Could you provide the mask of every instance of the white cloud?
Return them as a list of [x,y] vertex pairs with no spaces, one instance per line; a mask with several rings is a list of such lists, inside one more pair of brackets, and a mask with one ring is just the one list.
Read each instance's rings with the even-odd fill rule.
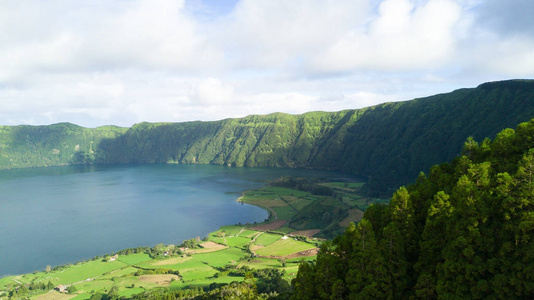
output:
[[33,123],[38,124],[68,121],[87,126],[114,124],[126,126],[143,121],[172,121],[211,120],[274,112],[300,113],[312,110],[330,111],[374,105],[380,102],[404,100],[476,85],[487,80],[499,80],[514,77],[534,77],[534,36],[529,1],[461,0],[241,0],[226,7],[208,8],[213,1],[199,0],[131,0],[127,1],[23,0],[4,0],[0,7],[0,121],[5,124]]
[[[332,42],[342,34],[363,19],[370,8],[366,0],[345,0],[333,1],[311,0],[295,0],[291,1],[275,0],[242,0],[237,5],[233,14],[221,24],[227,29],[216,33],[222,35],[223,39],[220,43],[228,43],[224,48],[234,51],[228,56],[238,66],[242,68],[260,67],[267,68],[296,65]],[[221,22],[215,25],[220,26]]]
[[452,0],[431,0],[420,6],[416,6],[411,0],[385,0],[380,4],[376,18],[372,19],[363,30],[354,30],[346,32],[345,36],[336,42],[323,53],[315,58],[316,68],[328,71],[349,71],[361,69],[376,69],[385,71],[430,69],[442,66],[448,62],[456,51],[454,38],[455,26],[461,16],[461,7]]
[[201,81],[197,84],[192,92],[192,97],[195,102],[202,105],[211,104],[223,103],[230,104],[234,101],[233,96],[233,87],[228,84],[224,83],[220,80],[215,78],[208,78]]
[[105,63],[122,62],[127,67],[136,65],[159,68],[186,68],[203,67],[211,63],[215,55],[204,47],[204,38],[195,31],[196,23],[183,12],[184,0],[138,0],[124,11],[102,22],[95,33],[87,43],[90,49],[96,52],[97,59]]
[[534,38],[526,38],[518,36],[514,36],[502,38],[494,36],[483,39],[476,39],[474,44],[471,48],[466,49],[467,54],[465,58],[466,64],[472,66],[471,71],[477,73],[494,74],[502,76],[515,77],[528,77],[532,78],[534,67]]

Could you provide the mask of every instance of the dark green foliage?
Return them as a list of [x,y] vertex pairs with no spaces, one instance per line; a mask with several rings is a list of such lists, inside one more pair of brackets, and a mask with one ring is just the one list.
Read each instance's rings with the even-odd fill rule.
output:
[[[534,81],[513,80],[501,82],[485,83],[476,88],[466,89],[405,102],[387,103],[363,109],[334,112],[312,112],[300,115],[291,115],[279,113],[209,122],[161,123],[139,123],[130,128],[106,127],[87,129],[67,123],[44,126],[0,126],[0,168],[11,168],[73,164],[160,163],[207,164],[256,167],[263,166],[338,170],[369,178],[367,190],[370,195],[389,195],[401,185],[409,183],[422,170],[427,172],[432,165],[452,159],[461,153],[463,141],[470,136],[478,140],[494,136],[504,128],[510,127],[534,117]],[[493,153],[509,153],[512,162],[520,153],[513,153],[516,146],[504,147],[497,142],[510,132],[503,132],[494,142]],[[502,161],[500,169],[507,170],[510,162]],[[488,151],[478,151],[476,155],[487,156],[492,154]]]
[[195,289],[175,291],[170,292],[170,291],[163,289],[152,289],[131,297],[130,299],[138,299],[165,300],[170,299],[197,300],[220,299],[232,299],[255,300],[268,299],[267,295],[258,293],[255,283],[245,282],[233,282],[229,284],[219,287],[215,287],[209,291],[206,292],[201,289]]
[[75,285],[70,285],[67,289],[68,293],[73,293],[77,292],[77,287],[76,289]]
[[[324,197],[323,199],[314,201],[309,204],[300,210],[296,215],[291,218],[289,225],[292,228],[300,230],[323,228],[327,229],[332,224],[337,224],[347,215],[347,211],[350,207],[346,204],[332,197]],[[338,234],[333,234],[332,237]]]
[[136,276],[147,275],[166,274],[173,274],[178,276],[180,275],[179,270],[175,270],[163,268],[147,269],[142,268],[138,268],[138,271],[133,275]]
[[531,299],[534,295],[534,279],[532,271],[534,267],[534,150],[534,119],[517,126],[516,130],[506,129],[497,135],[494,141],[485,140],[481,145],[468,138],[461,155],[448,164],[433,167],[428,177],[421,175],[415,184],[398,189],[392,198],[389,206],[371,206],[366,212],[362,221],[356,226],[349,227],[343,235],[322,246],[315,265],[303,263],[293,284],[295,300],[307,297],[326,299],[331,295],[347,299]]

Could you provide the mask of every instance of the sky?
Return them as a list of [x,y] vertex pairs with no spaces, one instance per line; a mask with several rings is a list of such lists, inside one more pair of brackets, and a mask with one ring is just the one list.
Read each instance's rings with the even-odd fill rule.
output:
[[128,127],[140,122],[164,122],[207,121],[278,112],[299,114],[310,111],[333,111],[362,108],[386,102],[409,100],[478,85],[490,81],[534,77],[534,1],[526,0],[153,0],[1,0],[0,5],[0,125],[44,125],[61,122],[69,122],[88,127],[115,125]]

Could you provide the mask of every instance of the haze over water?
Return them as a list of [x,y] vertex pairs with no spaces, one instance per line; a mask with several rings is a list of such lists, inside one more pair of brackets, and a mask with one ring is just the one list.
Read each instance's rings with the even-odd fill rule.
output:
[[319,177],[337,175],[333,173],[306,170],[263,168],[235,168],[205,165],[124,165],[120,166],[61,167],[12,170],[0,171],[0,276],[32,272],[45,269],[46,265],[56,266],[79,261],[131,247],[152,246],[158,243],[179,244],[184,240],[198,236],[202,237],[224,225],[263,221],[268,215],[265,210],[251,205],[242,205],[235,201],[243,191],[261,187],[270,180],[284,175]]

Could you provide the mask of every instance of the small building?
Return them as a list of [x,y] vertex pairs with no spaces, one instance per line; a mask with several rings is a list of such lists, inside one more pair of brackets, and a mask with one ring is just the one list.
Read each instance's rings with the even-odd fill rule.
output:
[[66,293],[67,291],[67,286],[63,285],[57,285],[59,286],[55,287],[55,290],[61,293]]
[[111,261],[109,262],[117,260],[119,256],[120,255],[116,254],[112,256],[111,256],[108,261]]

